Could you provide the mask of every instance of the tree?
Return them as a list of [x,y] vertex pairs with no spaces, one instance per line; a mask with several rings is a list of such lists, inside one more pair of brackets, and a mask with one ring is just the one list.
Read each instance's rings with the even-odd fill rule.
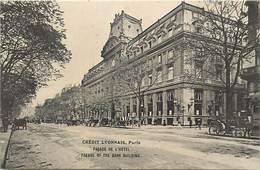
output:
[[[127,64],[120,67],[118,69],[116,73],[116,77],[119,81],[120,83],[120,87],[125,90],[124,91],[123,93],[132,93],[136,98],[138,102],[137,116],[138,116],[139,121],[141,121],[141,115],[140,111],[144,104],[143,102],[144,98],[143,99],[145,91],[146,92],[152,87],[159,81],[161,81],[163,76],[162,72],[158,71],[154,72],[153,70],[152,63],[147,63],[144,61],[140,61],[132,65],[127,65]],[[148,73],[147,81],[145,81],[146,76],[145,78],[146,73]]]
[[[197,79],[199,78],[216,77],[223,87],[226,97],[225,103],[226,109],[226,119],[230,119],[232,114],[232,101],[235,90],[239,84],[239,77],[241,73],[242,64],[249,61],[252,57],[251,53],[253,52],[259,40],[259,36],[255,39],[251,41],[248,41],[248,33],[247,24],[248,26],[247,16],[245,10],[244,1],[236,1],[229,0],[225,1],[205,1],[205,10],[202,14],[197,16],[196,20],[193,21],[194,33],[187,36],[186,42],[183,44],[186,49],[191,49],[195,52],[187,58],[186,56],[186,64],[192,65],[193,69],[185,70],[186,75],[191,75]],[[201,36],[202,33],[205,36]],[[212,68],[213,65],[216,68]]]
[[[55,80],[61,76],[59,72],[60,68],[64,67],[64,64],[70,61],[70,56],[71,54],[62,41],[66,38],[62,13],[63,13],[56,2],[48,1],[0,1],[1,37],[0,60],[1,70],[2,94],[3,98],[2,100],[3,110],[4,114],[10,112],[12,107],[19,107],[25,103],[34,96],[36,92],[40,87],[45,86],[49,80]],[[24,91],[18,91],[21,89],[27,89]],[[9,105],[11,101],[13,105]]]

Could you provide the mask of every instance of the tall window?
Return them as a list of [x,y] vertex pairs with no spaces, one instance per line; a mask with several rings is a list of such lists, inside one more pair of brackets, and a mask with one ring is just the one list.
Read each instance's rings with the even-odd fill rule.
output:
[[130,102],[126,107],[127,117],[131,116],[130,115]]
[[161,64],[162,62],[162,54],[159,54],[158,57],[158,63]]
[[174,90],[171,90],[167,91],[167,115],[173,115],[174,113]]
[[150,41],[148,42],[149,48],[152,48],[152,41]]
[[173,66],[169,66],[171,67],[168,67],[168,80],[174,79],[172,78],[174,77],[173,74],[174,74],[173,70]]
[[171,27],[168,31],[168,37],[171,37],[173,35],[173,31]]
[[195,101],[201,101],[202,99],[202,97],[203,91],[199,89],[195,89],[195,95],[194,93],[195,99]]
[[197,62],[196,64],[195,62],[195,70],[196,78],[197,78],[201,79],[202,77],[203,65],[201,63]]
[[150,95],[147,95],[147,99],[148,109],[148,115],[151,116],[152,116],[153,110],[153,98],[152,94],[148,94]]
[[203,90],[201,89],[195,89],[194,92],[194,114],[197,115],[202,115],[202,105],[203,101],[202,103],[203,97]]
[[163,103],[162,92],[158,93],[157,94],[157,115],[162,115],[163,109]]
[[141,49],[141,53],[145,52],[144,51],[144,47],[142,46],[139,48]]
[[174,90],[171,90],[167,91],[167,101],[173,101],[174,99]]
[[137,113],[137,98],[133,98],[133,112],[136,113]]
[[222,70],[223,69],[219,66],[216,66],[216,76],[217,80],[219,78],[221,78]]
[[153,84],[152,83],[152,74],[150,74],[148,75],[149,85]]
[[162,102],[162,92],[158,92],[160,93],[157,93],[157,102]]
[[173,57],[173,50],[169,50],[168,53],[168,59],[172,59]]
[[152,59],[149,59],[148,62],[148,66],[151,67],[152,67]]
[[111,65],[112,67],[115,66],[115,59],[113,59]]
[[158,83],[162,82],[162,71],[160,71],[162,70],[158,71]]
[[162,40],[162,36],[160,34],[158,37],[158,43],[161,43]]
[[145,78],[144,76],[141,80],[141,86],[145,86]]
[[140,101],[140,110],[141,116],[144,116],[144,96],[141,96]]

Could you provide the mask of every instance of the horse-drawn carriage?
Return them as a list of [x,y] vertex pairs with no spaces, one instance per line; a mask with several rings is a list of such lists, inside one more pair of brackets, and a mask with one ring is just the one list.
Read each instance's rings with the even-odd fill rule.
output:
[[12,130],[15,130],[13,131],[18,130],[19,130],[21,126],[22,129],[27,129],[27,122],[26,118],[15,118],[13,122]]
[[242,119],[238,120],[235,119],[227,121],[224,121],[220,119],[216,118],[209,121],[209,128],[208,130],[209,134],[216,135],[218,135],[225,136],[223,135],[232,136],[238,137],[236,136],[245,137],[251,137],[252,127],[253,129],[252,123],[246,119]]

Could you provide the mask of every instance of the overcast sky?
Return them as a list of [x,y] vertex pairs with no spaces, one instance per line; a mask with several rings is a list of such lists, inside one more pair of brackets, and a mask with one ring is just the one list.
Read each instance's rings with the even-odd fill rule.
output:
[[[72,59],[71,61],[62,72],[64,77],[56,81],[50,82],[48,87],[43,88],[39,90],[36,97],[33,102],[33,106],[43,103],[45,99],[53,97],[60,92],[62,88],[69,85],[80,84],[83,77],[89,69],[102,60],[100,56],[102,49],[108,38],[110,29],[110,22],[112,22],[116,13],[120,13],[122,9],[128,14],[138,19],[142,19],[142,28],[144,30],[163,16],[180,4],[182,0],[162,1],[94,1],[82,0],[80,1],[58,1],[62,10],[64,11],[64,16],[67,39],[65,41],[67,48],[71,50],[72,54]],[[198,1],[186,1],[185,2],[196,5],[201,5]]]

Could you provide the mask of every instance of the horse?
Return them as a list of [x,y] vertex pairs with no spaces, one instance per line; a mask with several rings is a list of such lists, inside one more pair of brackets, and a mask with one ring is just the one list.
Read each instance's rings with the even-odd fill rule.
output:
[[13,130],[19,130],[20,128],[21,126],[23,130],[26,129],[27,129],[27,120],[25,118],[17,119],[15,117],[13,124]]

